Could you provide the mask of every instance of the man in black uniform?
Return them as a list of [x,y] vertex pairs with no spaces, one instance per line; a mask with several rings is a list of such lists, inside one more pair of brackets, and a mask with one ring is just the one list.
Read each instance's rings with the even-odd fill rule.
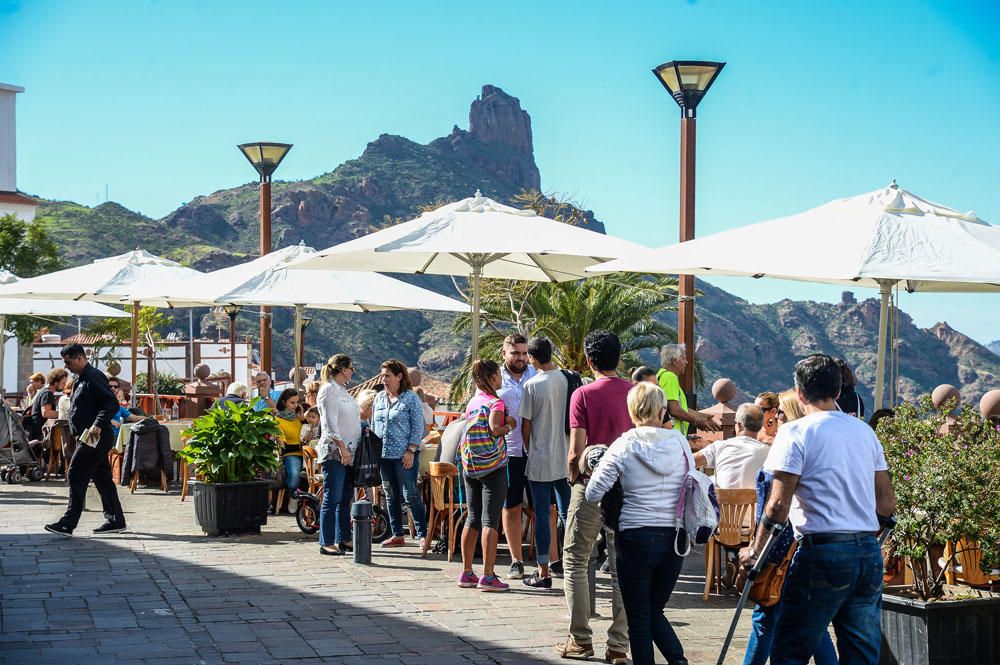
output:
[[68,509],[61,519],[44,527],[49,532],[64,536],[71,536],[78,523],[83,510],[87,488],[92,479],[100,495],[106,522],[93,531],[99,533],[125,531],[125,520],[108,459],[108,453],[114,444],[111,420],[117,413],[119,404],[104,374],[89,364],[84,348],[79,344],[70,344],[60,350],[66,369],[78,376],[73,387],[69,417],[71,431],[80,441],[70,463],[68,477],[70,489]]

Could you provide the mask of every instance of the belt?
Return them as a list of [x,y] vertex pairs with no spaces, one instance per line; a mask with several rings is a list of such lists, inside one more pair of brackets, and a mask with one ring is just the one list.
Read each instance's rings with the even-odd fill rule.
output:
[[805,546],[813,546],[836,543],[849,542],[853,542],[857,544],[862,544],[862,541],[868,538],[874,538],[875,534],[871,532],[834,532],[830,533],[821,533],[804,535],[799,542]]

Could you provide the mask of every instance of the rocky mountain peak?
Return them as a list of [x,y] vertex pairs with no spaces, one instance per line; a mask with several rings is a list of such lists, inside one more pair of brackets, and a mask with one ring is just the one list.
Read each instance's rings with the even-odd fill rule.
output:
[[501,143],[511,146],[528,155],[532,155],[533,151],[532,133],[530,116],[521,107],[519,100],[495,86],[487,84],[483,86],[481,95],[471,103],[469,118],[469,133],[475,138],[484,143]]

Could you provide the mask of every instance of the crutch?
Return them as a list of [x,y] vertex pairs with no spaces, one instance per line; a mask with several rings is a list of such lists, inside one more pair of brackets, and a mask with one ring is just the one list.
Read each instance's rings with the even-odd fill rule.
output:
[[787,526],[783,524],[772,524],[769,529],[768,536],[762,549],[755,561],[753,567],[749,569],[743,591],[739,601],[716,665],[723,665],[729,647],[738,624],[739,617],[749,595],[753,582],[757,578],[766,562],[770,550],[777,539]]

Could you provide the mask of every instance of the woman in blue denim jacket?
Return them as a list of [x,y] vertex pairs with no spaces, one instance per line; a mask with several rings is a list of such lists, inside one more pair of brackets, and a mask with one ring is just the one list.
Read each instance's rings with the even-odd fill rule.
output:
[[[781,602],[781,601],[769,607],[755,606],[752,616],[752,626],[743,665],[765,665],[769,658],[774,635],[774,630]],[[783,530],[771,549],[767,558],[768,563],[778,564],[783,560],[794,540],[793,530],[789,527]],[[759,523],[771,489],[773,474],[763,470],[758,473],[756,484],[757,499],[756,516]],[[816,665],[838,665],[838,657],[829,633],[825,633],[818,646],[813,658]]]
[[402,511],[402,499],[406,501],[415,525],[421,548],[426,537],[426,514],[417,486],[420,446],[426,431],[422,401],[412,389],[407,367],[401,361],[392,359],[381,364],[381,378],[385,389],[376,396],[372,409],[372,430],[383,441],[382,458],[380,467],[387,503],[392,537],[382,543],[382,547],[398,547],[404,545]]

